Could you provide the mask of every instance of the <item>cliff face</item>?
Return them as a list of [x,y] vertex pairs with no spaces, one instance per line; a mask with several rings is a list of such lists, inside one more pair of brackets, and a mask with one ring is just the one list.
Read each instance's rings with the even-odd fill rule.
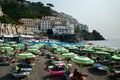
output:
[[84,30],[82,32],[81,30],[81,35],[82,39],[87,40],[105,40],[105,39],[100,33],[95,30],[91,31],[93,32],[88,32]]

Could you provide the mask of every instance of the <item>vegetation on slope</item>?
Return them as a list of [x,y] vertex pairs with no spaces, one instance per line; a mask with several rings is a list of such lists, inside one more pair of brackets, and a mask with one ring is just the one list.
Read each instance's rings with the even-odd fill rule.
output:
[[4,14],[8,15],[10,17],[15,20],[17,20],[21,18],[41,18],[43,16],[51,16],[52,15],[52,11],[50,7],[55,7],[53,5],[49,3],[48,6],[45,6],[43,3],[39,2],[34,3],[36,2],[31,2],[23,0],[2,0],[4,1],[0,1],[0,4],[3,10]]

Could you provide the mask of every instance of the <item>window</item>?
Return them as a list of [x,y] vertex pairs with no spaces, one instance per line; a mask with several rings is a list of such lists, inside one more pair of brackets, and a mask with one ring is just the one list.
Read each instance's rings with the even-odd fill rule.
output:
[[27,30],[26,26],[25,29],[26,30]]

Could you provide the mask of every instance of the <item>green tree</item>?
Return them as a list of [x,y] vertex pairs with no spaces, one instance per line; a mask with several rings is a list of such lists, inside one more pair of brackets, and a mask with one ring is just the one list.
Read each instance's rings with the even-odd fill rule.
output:
[[17,0],[18,2],[23,3],[26,1],[24,0]]
[[48,29],[47,31],[47,35],[53,35],[53,30],[52,29]]
[[50,3],[45,4],[48,5],[50,7],[54,7],[54,5]]
[[21,18],[40,18],[44,16],[52,16],[52,10],[46,6],[44,6],[44,4],[40,2],[32,2],[26,1],[28,2],[25,1],[27,4],[25,4],[24,5],[24,0],[20,0],[16,1],[18,0],[14,1],[16,0],[12,0],[9,2],[10,1],[4,2],[5,1],[0,1],[0,4],[3,10],[4,14],[6,14],[12,18],[13,20],[17,20]]
[[15,23],[9,16],[5,15],[4,15],[0,17],[0,22],[3,23]]
[[75,27],[74,30],[75,33],[80,33],[79,27]]

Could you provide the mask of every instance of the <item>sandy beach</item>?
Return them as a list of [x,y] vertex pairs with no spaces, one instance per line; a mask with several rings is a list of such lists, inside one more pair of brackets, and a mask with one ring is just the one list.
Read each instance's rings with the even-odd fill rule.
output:
[[[66,80],[65,76],[60,77],[56,77],[50,74],[47,70],[47,66],[50,65],[51,61],[51,59],[50,59],[45,56],[39,56],[38,60],[37,60],[34,62],[35,64],[33,67],[31,72],[30,75],[23,79],[18,79],[14,78],[11,74],[9,74],[11,69],[14,65],[14,63],[13,63],[8,66],[0,66],[0,80]],[[71,74],[76,67],[78,71],[83,73],[87,73],[88,75],[87,80],[115,80],[113,77],[113,73],[112,73],[108,71],[101,71],[97,69],[92,66],[83,66],[81,69],[80,65],[77,64],[71,61],[68,63],[72,64],[71,68],[70,69]],[[120,80],[120,79],[116,79],[119,80]]]

